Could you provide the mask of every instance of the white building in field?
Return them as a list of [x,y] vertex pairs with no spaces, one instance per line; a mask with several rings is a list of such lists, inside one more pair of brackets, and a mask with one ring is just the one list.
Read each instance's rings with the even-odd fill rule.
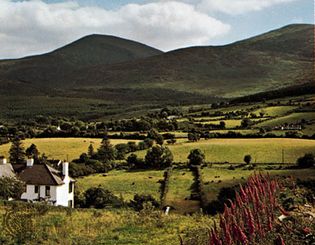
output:
[[[8,163],[7,164],[5,158],[1,162],[3,166],[6,165],[5,169],[13,169],[16,177],[22,181],[26,184],[25,192],[22,194],[21,199],[27,201],[35,202],[40,201],[45,201],[50,204],[58,206],[74,207],[74,181],[69,175],[69,162],[59,162],[58,165],[63,168],[60,171],[52,167],[47,164],[34,164],[34,159],[28,159],[26,164],[16,164],[12,165]],[[1,166],[0,168],[0,177],[1,175]]]

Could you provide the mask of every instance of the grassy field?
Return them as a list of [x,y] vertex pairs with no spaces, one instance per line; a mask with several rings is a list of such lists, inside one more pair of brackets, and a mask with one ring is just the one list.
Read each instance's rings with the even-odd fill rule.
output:
[[[248,177],[253,174],[258,169],[252,170],[243,170],[241,169],[229,170],[226,168],[219,167],[209,168],[202,168],[202,174],[206,193],[208,202],[210,202],[217,199],[217,195],[218,195],[221,188],[226,187],[231,187],[237,185],[241,183],[245,183]],[[263,170],[263,172],[268,173],[272,175],[291,176],[302,179],[315,178],[315,169],[300,169],[298,170],[269,170],[267,171]]]
[[[187,157],[190,151],[190,150],[198,148],[204,152],[206,156],[206,161],[213,162],[225,162],[238,163],[243,162],[244,155],[251,154],[253,162],[260,163],[282,163],[282,150],[284,150],[285,163],[295,163],[297,158],[309,152],[314,153],[315,155],[315,141],[311,140],[295,139],[273,139],[266,138],[262,139],[221,139],[201,140],[198,142],[186,142],[168,146],[174,155],[174,161],[179,162],[187,162]],[[144,157],[146,152],[144,151],[135,153],[140,157]]]
[[172,173],[170,180],[169,186],[169,190],[166,197],[166,205],[169,205],[176,209],[173,211],[180,213],[189,213],[194,212],[199,209],[199,201],[197,201],[189,200],[191,192],[191,187],[193,183],[193,177],[191,172],[186,170],[173,170]]
[[253,113],[257,115],[261,112],[264,112],[266,116],[276,117],[280,117],[285,115],[289,113],[291,111],[297,108],[297,106],[269,106],[271,107],[266,107],[259,109],[256,110],[251,113]]
[[[88,147],[91,143],[93,145],[95,150],[100,146],[101,139],[89,138],[39,138],[33,139],[27,139],[22,142],[25,148],[29,147],[31,144],[35,144],[40,152],[41,153],[45,153],[48,158],[55,159],[65,160],[67,159],[70,161],[79,157],[81,153],[87,152]],[[11,144],[0,145],[0,155],[8,156],[9,149]],[[121,143],[126,143],[130,141],[136,141],[134,140],[126,140],[114,139],[110,141],[113,145]]]
[[309,120],[314,120],[315,118],[315,112],[303,112],[299,113],[293,113],[286,116],[280,117],[270,120],[260,123],[256,125],[257,127],[268,126],[270,127],[277,126],[281,125],[285,123],[297,123],[301,121],[302,119]]
[[[211,217],[202,216],[202,218],[173,214],[166,216],[157,211],[148,210],[138,213],[131,210],[119,209],[121,210],[108,210],[80,209],[72,210],[71,213],[64,209],[51,208],[46,214],[34,217],[34,226],[31,231],[35,238],[28,240],[25,244],[33,245],[38,244],[45,244],[49,245],[60,244],[71,245],[69,244],[83,245],[104,244],[109,245],[128,244],[140,245],[138,244],[159,245],[161,244],[174,245],[179,245],[179,234],[185,235],[188,230],[204,228],[212,225]],[[0,202],[0,219],[2,220],[6,210],[10,207]],[[22,208],[15,213],[15,217],[20,217],[23,213]],[[4,224],[0,221],[0,229],[4,230]],[[5,237],[4,233],[0,232],[0,240]]]
[[101,174],[93,175],[78,179],[77,186],[78,189],[83,191],[91,187],[95,187],[100,186],[111,191],[116,195],[121,196],[126,200],[132,199],[135,194],[149,194],[153,196],[158,200],[160,196],[159,191],[160,184],[157,182],[161,179],[163,179],[163,171],[142,171],[138,172],[116,171],[111,171],[105,177]]

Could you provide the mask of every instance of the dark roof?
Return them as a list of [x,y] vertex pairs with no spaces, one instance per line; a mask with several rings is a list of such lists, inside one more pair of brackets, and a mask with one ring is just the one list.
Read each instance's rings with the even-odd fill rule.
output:
[[64,184],[63,179],[61,172],[51,167],[46,164],[35,164],[31,167],[26,167],[26,165],[22,164],[13,164],[14,171],[17,173],[18,178],[25,182],[26,184],[37,185],[60,185]]

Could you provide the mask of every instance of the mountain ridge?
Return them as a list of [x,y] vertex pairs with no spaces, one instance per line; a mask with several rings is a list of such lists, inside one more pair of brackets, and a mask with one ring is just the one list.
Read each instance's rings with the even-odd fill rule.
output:
[[89,35],[47,54],[20,59],[0,61],[0,92],[5,96],[61,96],[69,98],[77,98],[106,100],[110,98],[112,103],[123,104],[150,104],[154,99],[154,103],[177,103],[184,100],[187,104],[202,100],[209,103],[216,98],[230,99],[279,89],[309,82],[314,81],[314,25],[290,25],[248,39],[221,46],[202,46],[180,49],[164,53],[148,46],[137,42],[112,36],[100,35]]

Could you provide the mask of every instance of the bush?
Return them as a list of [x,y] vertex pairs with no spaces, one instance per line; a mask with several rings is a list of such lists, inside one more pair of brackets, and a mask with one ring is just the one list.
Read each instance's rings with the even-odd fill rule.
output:
[[301,156],[297,161],[297,165],[301,168],[309,168],[314,166],[315,164],[314,155],[310,153],[305,154],[302,158]]
[[100,209],[101,208],[112,207],[119,208],[117,207],[122,207],[124,203],[122,199],[117,197],[111,192],[100,187],[92,187],[87,190],[84,195],[85,197],[85,207],[90,208],[92,207]]
[[159,206],[159,204],[157,200],[151,195],[142,195],[136,194],[134,197],[134,199],[130,201],[129,206],[136,210],[136,211],[140,211],[144,209],[145,204],[150,203],[153,207],[158,208]]
[[0,199],[4,199],[6,200],[10,198],[12,198],[19,199],[24,191],[24,183],[14,178],[8,177],[1,177],[0,180]]

